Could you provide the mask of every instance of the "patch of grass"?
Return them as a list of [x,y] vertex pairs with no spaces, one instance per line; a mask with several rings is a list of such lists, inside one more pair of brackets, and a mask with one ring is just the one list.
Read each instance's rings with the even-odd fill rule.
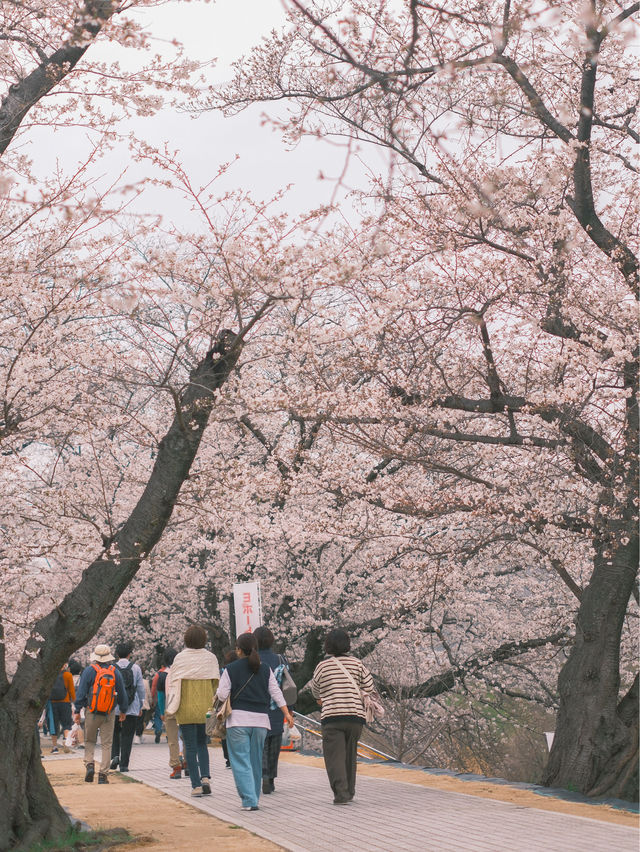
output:
[[79,852],[97,852],[128,843],[134,842],[138,839],[134,837],[124,828],[116,828],[99,831],[81,831],[72,826],[64,835],[52,840],[39,842],[29,848],[29,852],[68,852],[72,850]]
[[126,774],[120,773],[119,772],[119,776],[120,780],[126,783],[137,784],[141,784],[142,782]]

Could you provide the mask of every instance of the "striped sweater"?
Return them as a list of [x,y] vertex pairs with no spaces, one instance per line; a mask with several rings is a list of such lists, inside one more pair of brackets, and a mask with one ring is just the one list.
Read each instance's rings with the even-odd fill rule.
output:
[[326,721],[331,718],[356,718],[364,721],[365,714],[362,700],[360,696],[360,691],[367,693],[374,690],[374,683],[370,673],[361,661],[351,656],[340,656],[340,661],[353,677],[359,689],[354,684],[341,669],[333,657],[329,657],[319,663],[315,669],[311,685],[312,694],[322,702],[321,711],[321,721]]

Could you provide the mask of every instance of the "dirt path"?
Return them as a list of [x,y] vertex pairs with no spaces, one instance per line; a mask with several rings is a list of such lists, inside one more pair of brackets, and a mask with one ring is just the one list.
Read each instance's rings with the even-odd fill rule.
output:
[[81,759],[60,761],[45,761],[45,768],[60,802],[67,807],[74,818],[86,822],[94,829],[125,828],[138,839],[138,843],[118,846],[118,852],[142,849],[151,852],[209,852],[214,849],[218,852],[276,852],[282,848],[240,827],[226,823],[178,801],[153,788],[116,773],[110,774],[108,787],[84,783],[84,766]]

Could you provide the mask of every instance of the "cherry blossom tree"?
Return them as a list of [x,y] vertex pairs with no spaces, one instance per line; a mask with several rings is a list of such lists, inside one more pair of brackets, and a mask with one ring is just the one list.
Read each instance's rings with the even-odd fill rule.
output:
[[[5,612],[2,675],[2,736],[7,758],[6,838],[22,838],[32,831],[47,837],[65,822],[43,774],[34,726],[60,663],[94,636],[172,520],[174,542],[188,536],[199,513],[199,486],[203,461],[196,458],[213,407],[232,404],[233,392],[221,398],[223,386],[241,382],[244,343],[279,301],[294,296],[280,281],[279,270],[290,258],[273,252],[281,229],[275,227],[268,246],[262,207],[239,225],[241,203],[233,206],[234,229],[227,223],[207,237],[167,234],[161,245],[139,246],[128,234],[116,245],[111,235],[104,238],[103,255],[71,215],[67,220],[72,235],[60,226],[57,263],[51,259],[52,235],[47,229],[46,256],[28,257],[27,272],[40,286],[5,299],[4,399],[8,425],[3,441],[6,504],[2,527]],[[25,796],[37,810],[24,812]],[[215,448],[208,458],[215,465]]]
[[[353,410],[354,399],[341,394],[342,386],[354,388],[361,365],[353,345],[343,352],[344,364],[335,359],[341,347],[333,332],[338,320],[321,325],[330,301],[326,287],[313,311],[317,331],[312,334],[301,312],[287,317],[284,304],[267,333],[275,339],[244,369],[250,394],[234,391],[233,410],[216,409],[224,420],[210,426],[216,451],[216,478],[200,479],[201,529],[186,551],[169,531],[153,555],[157,566],[140,577],[147,590],[142,608],[134,588],[129,591],[139,617],[139,639],[147,635],[153,644],[174,641],[183,619],[206,622],[219,650],[228,643],[228,614],[220,602],[236,579],[261,579],[266,620],[290,650],[298,685],[303,688],[322,654],[322,639],[327,627],[339,621],[354,635],[359,655],[382,650],[397,663],[403,656],[398,638],[405,634],[420,652],[421,668],[408,679],[401,671],[389,678],[378,670],[379,684],[392,703],[409,702],[425,713],[425,699],[434,700],[451,692],[493,691],[553,707],[558,648],[567,645],[572,608],[562,583],[555,589],[546,564],[527,571],[515,555],[508,561],[502,545],[489,563],[489,542],[477,553],[460,554],[461,529],[472,522],[455,508],[433,511],[434,483],[406,462],[402,474],[395,464],[380,464],[376,447],[366,452],[326,409],[331,404],[343,412]],[[294,413],[292,406],[302,410],[324,406],[325,414],[312,421]],[[129,626],[137,617],[124,608],[116,617]],[[390,396],[385,392],[373,407],[380,412]],[[328,395],[321,392],[339,377],[337,390]],[[348,362],[354,382],[344,380],[342,371]],[[325,264],[322,278],[333,279],[333,271]],[[323,366],[309,373],[314,356]],[[346,306],[344,292],[333,309]],[[300,708],[313,709],[302,695]],[[482,522],[476,523],[476,536],[483,534]],[[519,606],[505,617],[515,598]],[[118,636],[117,620],[109,628]],[[401,490],[404,499],[391,500]],[[283,351],[288,359],[283,373]]]
[[[119,5],[108,2],[6,3],[0,14],[3,86],[0,109],[1,163],[0,251],[3,273],[0,373],[3,511],[0,532],[3,614],[0,626],[0,741],[4,757],[0,780],[0,849],[24,847],[59,834],[70,824],[48,782],[41,763],[36,724],[58,670],[71,653],[90,641],[164,532],[191,470],[220,390],[239,369],[244,344],[280,299],[289,299],[295,291],[280,284],[283,255],[263,252],[267,216],[264,205],[254,208],[246,198],[216,200],[210,186],[193,190],[171,155],[157,152],[154,165],[173,172],[169,183],[180,181],[204,219],[204,234],[159,233],[157,219],[125,216],[126,196],[118,184],[102,189],[88,176],[91,164],[119,137],[119,119],[160,109],[165,91],[171,98],[190,93],[193,63],[157,57],[143,65],[147,36]],[[24,145],[39,125],[89,133],[88,154],[75,169],[58,168],[42,180]],[[125,45],[139,52],[132,71],[115,60],[92,63],[87,52],[95,41],[114,50]],[[151,161],[154,152],[137,141],[136,156]]]
[[393,167],[373,185],[371,202],[380,205],[353,251],[339,327],[325,350],[342,348],[342,367],[333,360],[329,383],[319,355],[305,365],[326,398],[300,401],[295,414],[313,423],[318,417],[378,458],[381,471],[395,471],[383,496],[352,482],[345,499],[441,524],[438,535],[448,537],[449,577],[462,584],[471,564],[504,561],[553,571],[572,600],[575,628],[572,650],[560,673],[557,728],[545,783],[573,787],[591,795],[629,795],[636,786],[638,674],[621,653],[622,638],[637,603],[638,523],[637,297],[637,170],[633,161],[638,94],[634,52],[625,51],[640,5],[610,2],[429,4],[420,0],[327,4],[290,0],[290,30],[266,41],[238,66],[236,80],[212,101],[231,112],[249,103],[287,100],[291,114],[281,126],[292,143],[304,134],[345,136],[364,151],[367,142],[389,151]]

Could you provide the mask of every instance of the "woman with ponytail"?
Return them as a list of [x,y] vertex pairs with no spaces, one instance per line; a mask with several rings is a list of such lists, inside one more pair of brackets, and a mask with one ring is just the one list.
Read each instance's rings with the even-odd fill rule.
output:
[[255,637],[250,633],[243,633],[236,641],[237,660],[226,667],[222,675],[216,697],[223,701],[230,695],[232,711],[226,722],[227,734],[226,738],[229,757],[236,787],[242,801],[242,810],[257,810],[262,778],[262,756],[265,739],[270,727],[268,712],[271,698],[281,710],[287,723],[293,727],[294,721],[271,669],[267,664],[261,662]]

